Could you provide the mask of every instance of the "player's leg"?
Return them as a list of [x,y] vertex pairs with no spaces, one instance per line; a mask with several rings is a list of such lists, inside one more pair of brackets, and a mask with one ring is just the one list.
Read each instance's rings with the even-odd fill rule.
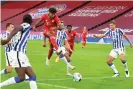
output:
[[127,64],[125,56],[125,53],[121,51],[118,52],[121,60],[125,69],[126,78],[127,77],[129,77],[128,65]]
[[[74,51],[74,44],[69,44],[71,49]],[[69,57],[71,57],[72,53],[73,52],[69,51]]]
[[107,60],[107,63],[114,72],[114,76],[111,77],[115,77],[119,76],[119,72],[118,71],[113,63],[113,61],[116,57],[117,59],[117,52],[116,54],[115,50],[112,50],[110,53],[110,54]]
[[61,47],[62,53],[61,55],[60,53],[60,57],[59,55],[60,59],[61,59],[66,63],[67,67],[67,75],[72,75],[70,73],[70,69],[72,69],[72,70],[76,68],[70,64],[70,58],[68,54],[67,55],[66,51],[64,47]]
[[30,89],[37,89],[36,78],[36,76],[31,67],[27,67],[26,69],[26,73],[29,77],[29,81]]
[[48,53],[48,57],[46,57],[46,65],[48,68],[50,59],[52,57],[53,51],[53,44],[52,46],[51,42],[49,42],[50,46]]
[[46,37],[47,36],[43,35],[43,41],[44,39],[43,47],[46,47]]
[[13,84],[18,83],[19,83],[25,80],[25,68],[23,67],[19,67],[21,68],[15,68],[16,71],[18,75],[19,76],[10,78],[9,79],[1,83],[0,86],[1,87]]
[[82,48],[86,47],[85,46],[85,38],[86,37],[82,36]]
[[7,74],[12,72],[12,66],[10,66],[10,62],[9,61],[10,57],[9,52],[7,52],[5,53],[6,61],[6,68],[1,70],[0,73],[1,74]]
[[7,66],[6,68],[0,71],[0,74],[7,74],[12,72],[12,66]]

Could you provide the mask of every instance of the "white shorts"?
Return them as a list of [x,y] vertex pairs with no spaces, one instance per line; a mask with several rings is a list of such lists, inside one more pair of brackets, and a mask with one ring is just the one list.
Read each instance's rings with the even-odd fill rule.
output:
[[[65,54],[67,52],[65,48],[66,47],[61,46],[63,47],[59,47],[59,50],[63,51],[62,52],[62,54]],[[55,49],[54,48],[54,53],[56,53]]]
[[65,54],[66,52],[65,46],[64,48],[63,46],[58,48],[62,51],[62,54]]
[[121,53],[125,54],[125,50],[122,48],[123,49],[119,48],[121,49],[112,49],[109,55],[115,58],[117,58],[117,56],[123,54]]
[[17,68],[15,67],[27,67],[31,66],[27,56],[25,56],[27,55],[21,52],[15,51],[10,51],[12,52],[8,52],[8,57],[9,61],[8,59],[10,66]]

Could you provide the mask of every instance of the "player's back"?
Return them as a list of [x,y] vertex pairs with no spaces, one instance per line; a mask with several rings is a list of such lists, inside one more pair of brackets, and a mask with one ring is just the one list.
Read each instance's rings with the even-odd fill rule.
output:
[[30,24],[26,23],[22,23],[21,25],[23,28],[23,30],[18,32],[17,34],[18,38],[17,36],[18,41],[16,43],[14,47],[14,50],[17,51],[21,52],[26,53],[26,48],[28,41],[28,40],[30,33],[31,28]]
[[67,39],[67,35],[65,31],[63,30],[57,30],[56,35],[56,42],[59,47],[62,47],[62,45],[65,39]]

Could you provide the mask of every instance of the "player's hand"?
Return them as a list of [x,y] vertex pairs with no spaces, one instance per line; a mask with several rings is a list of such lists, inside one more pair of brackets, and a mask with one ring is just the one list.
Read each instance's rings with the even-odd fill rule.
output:
[[75,52],[71,49],[69,51],[71,52]]
[[96,33],[95,35],[94,33],[93,37],[97,37]]
[[133,48],[133,44],[131,42],[130,47]]
[[34,31],[36,31],[36,26],[33,26],[32,29]]

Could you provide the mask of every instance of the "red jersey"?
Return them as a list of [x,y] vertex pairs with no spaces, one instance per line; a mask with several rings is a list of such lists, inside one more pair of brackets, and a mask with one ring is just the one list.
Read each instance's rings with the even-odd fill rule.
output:
[[44,22],[44,30],[49,31],[50,31],[52,27],[55,27],[55,29],[60,22],[60,20],[56,14],[55,17],[52,19],[49,18],[48,14],[45,14],[41,16],[41,20],[45,21]]
[[87,29],[83,29],[82,31],[82,35],[86,36],[88,32]]
[[74,43],[74,39],[77,34],[78,33],[74,30],[70,31],[72,32],[66,31],[68,38],[68,42],[70,43]]

